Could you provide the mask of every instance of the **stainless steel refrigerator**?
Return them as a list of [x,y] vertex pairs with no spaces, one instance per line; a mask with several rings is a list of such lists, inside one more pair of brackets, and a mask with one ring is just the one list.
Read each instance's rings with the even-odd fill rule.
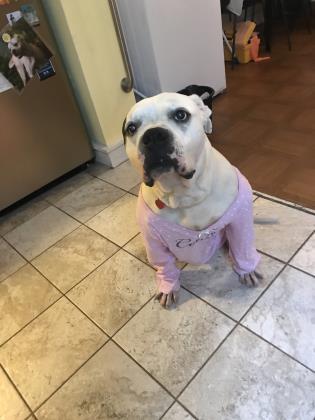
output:
[[[93,159],[93,154],[82,119],[72,92],[51,31],[39,0],[22,1],[16,0],[0,0],[0,33],[1,39],[0,56],[0,211],[75,168]],[[6,90],[5,82],[11,83],[13,88]]]

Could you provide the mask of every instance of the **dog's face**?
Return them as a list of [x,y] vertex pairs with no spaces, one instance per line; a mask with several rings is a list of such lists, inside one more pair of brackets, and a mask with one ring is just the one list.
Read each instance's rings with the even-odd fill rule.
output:
[[179,175],[187,179],[192,178],[195,172],[195,165],[204,147],[204,143],[207,139],[205,132],[211,132],[211,110],[205,106],[198,95],[187,96],[175,93],[163,93],[153,97],[145,99],[133,106],[126,118],[123,125],[123,134],[126,145],[126,151],[131,162],[142,174],[146,185],[153,186],[156,179],[162,174],[175,171]]
[[8,43],[8,48],[11,52],[14,55],[18,55],[18,51],[21,49],[22,45],[22,36],[18,34],[13,34],[13,35]]

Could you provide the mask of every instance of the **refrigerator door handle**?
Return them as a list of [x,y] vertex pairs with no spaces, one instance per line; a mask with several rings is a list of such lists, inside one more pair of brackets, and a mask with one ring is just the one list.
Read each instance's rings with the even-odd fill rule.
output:
[[109,0],[109,4],[116,33],[125,69],[126,73],[126,77],[122,79],[120,84],[121,88],[124,92],[129,93],[133,88],[133,77],[131,65],[127,50],[126,42],[125,41],[121,23],[120,20],[118,9],[116,4],[116,0]]

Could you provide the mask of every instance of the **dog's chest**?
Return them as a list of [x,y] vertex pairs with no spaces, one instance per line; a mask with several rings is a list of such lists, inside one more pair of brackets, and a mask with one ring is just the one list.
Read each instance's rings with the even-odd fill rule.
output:
[[201,230],[206,228],[221,218],[221,217],[230,206],[235,197],[235,191],[228,194],[221,195],[217,197],[212,194],[208,196],[198,204],[187,207],[181,207],[172,208],[168,206],[166,196],[159,199],[149,191],[143,188],[142,192],[144,200],[154,213],[157,214],[164,219],[171,222],[193,230]]
[[201,230],[206,228],[220,219],[230,205],[233,200],[226,202],[215,202],[209,198],[202,201],[201,203],[189,208],[184,208],[174,209],[166,207],[157,210],[157,213],[162,217],[169,221],[180,225],[193,230]]

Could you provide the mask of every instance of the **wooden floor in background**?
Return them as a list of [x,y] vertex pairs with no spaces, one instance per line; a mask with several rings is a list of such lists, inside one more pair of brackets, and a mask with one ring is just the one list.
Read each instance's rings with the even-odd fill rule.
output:
[[227,91],[214,99],[213,110],[214,133],[210,136],[211,143],[228,158],[249,180],[253,189],[315,209],[315,26],[311,35],[304,28],[295,30],[292,34],[293,50],[288,52],[286,39],[276,35],[273,43],[270,61],[236,66],[233,71],[227,64]]

